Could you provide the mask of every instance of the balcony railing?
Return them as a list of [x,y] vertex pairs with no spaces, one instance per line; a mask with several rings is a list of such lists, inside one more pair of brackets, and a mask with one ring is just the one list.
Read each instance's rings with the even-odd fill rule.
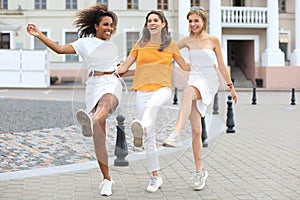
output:
[[225,27],[231,27],[252,28],[263,28],[267,27],[268,23],[267,14],[267,8],[259,7],[227,7],[223,6],[222,9],[222,26]]

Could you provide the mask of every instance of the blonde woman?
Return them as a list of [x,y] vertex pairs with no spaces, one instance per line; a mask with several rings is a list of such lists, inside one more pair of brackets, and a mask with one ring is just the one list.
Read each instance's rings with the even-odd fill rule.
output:
[[201,132],[202,134],[201,117],[205,117],[207,106],[211,104],[219,86],[216,64],[225,80],[233,98],[234,102],[237,102],[237,97],[230,75],[224,62],[219,38],[215,36],[208,34],[207,29],[207,14],[204,8],[200,7],[196,7],[191,9],[187,15],[187,18],[189,22],[190,34],[189,36],[182,39],[178,44],[179,48],[187,48],[189,51],[189,55],[191,68],[187,86],[183,91],[182,100],[178,117],[174,131],[170,135],[163,143],[164,146],[171,147],[181,147],[182,143],[180,137],[181,132],[189,118],[192,131],[192,146],[195,165],[194,183],[193,188],[195,190],[202,190],[205,186],[205,181],[208,175],[208,172],[203,170],[201,155],[202,145]]

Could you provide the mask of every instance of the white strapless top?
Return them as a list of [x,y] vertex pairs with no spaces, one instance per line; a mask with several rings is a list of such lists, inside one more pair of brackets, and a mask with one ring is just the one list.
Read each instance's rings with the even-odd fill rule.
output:
[[190,63],[192,64],[192,68],[194,67],[209,66],[213,66],[217,64],[217,59],[215,53],[212,49],[193,49],[189,51]]

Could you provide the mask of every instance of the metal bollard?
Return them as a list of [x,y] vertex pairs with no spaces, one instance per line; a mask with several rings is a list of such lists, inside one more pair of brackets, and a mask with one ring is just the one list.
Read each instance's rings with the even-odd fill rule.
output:
[[292,87],[292,92],[291,101],[291,105],[296,105],[295,91],[294,87],[293,89]]
[[219,109],[218,102],[218,92],[217,92],[214,97],[213,110],[213,114],[219,114],[219,110],[218,112]]
[[202,147],[208,147],[207,134],[205,119],[205,117],[201,117],[202,132],[201,137],[202,135]]
[[257,101],[256,94],[256,88],[253,88],[253,92],[252,101],[252,105],[256,105],[256,99]]
[[234,116],[233,112],[232,103],[233,105],[232,96],[229,95],[228,97],[227,106],[228,104],[227,111],[227,117],[226,124],[227,128],[226,133],[235,133],[234,125],[235,127],[235,125],[233,117]]
[[174,92],[173,104],[175,105],[179,104],[176,102],[178,102],[177,91],[177,87],[175,87]]
[[115,149],[115,156],[117,157],[114,161],[114,165],[117,166],[127,166],[129,165],[129,161],[126,159],[125,158],[128,154],[128,149],[125,137],[125,129],[124,125],[125,117],[122,115],[120,114],[116,116],[117,122],[117,135]]

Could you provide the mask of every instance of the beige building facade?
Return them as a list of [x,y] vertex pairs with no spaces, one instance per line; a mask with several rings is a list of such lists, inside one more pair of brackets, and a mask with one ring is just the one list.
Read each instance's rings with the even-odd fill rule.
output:
[[[73,24],[75,13],[96,2],[102,2],[117,14],[119,19],[117,31],[113,38],[119,49],[119,58],[121,62],[125,59],[132,46],[139,37],[148,11],[159,9],[164,10],[169,23],[169,28],[172,36],[176,41],[189,34],[188,25],[186,15],[192,6],[200,6],[207,9],[209,18],[209,33],[219,37],[223,48],[223,54],[225,61],[228,65],[234,79],[238,80],[241,77],[234,77],[234,71],[241,71],[243,76],[255,87],[274,88],[278,89],[289,88],[300,88],[300,7],[300,2],[295,0],[188,0],[70,0],[0,0],[0,49],[14,51],[18,50],[45,51],[47,55],[47,68],[50,76],[55,76],[59,78],[58,82],[72,80],[85,82],[86,78],[85,70],[82,66],[82,60],[76,55],[57,55],[48,49],[35,38],[27,34],[26,27],[28,23],[35,23],[44,34],[61,45],[77,40],[77,31]],[[0,68],[0,74],[9,69],[9,62],[7,66]],[[180,78],[176,78],[179,70],[175,68],[175,79],[180,82]],[[184,51],[183,56],[187,57]]]

